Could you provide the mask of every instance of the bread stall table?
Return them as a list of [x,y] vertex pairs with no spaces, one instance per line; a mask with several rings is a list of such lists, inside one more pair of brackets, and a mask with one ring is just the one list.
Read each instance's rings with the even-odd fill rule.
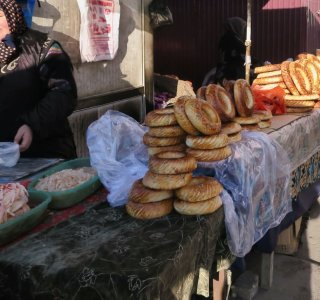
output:
[[214,257],[216,243],[223,225],[223,208],[208,216],[188,217],[173,213],[166,217],[148,221],[135,220],[125,212],[124,207],[112,208],[105,201],[106,193],[103,188],[78,205],[62,211],[51,212],[45,221],[26,236],[0,250],[0,299],[163,299],[190,299],[192,293],[208,290],[208,276]]
[[287,151],[290,161],[291,178],[290,189],[290,194],[292,202],[292,209],[285,217],[279,225],[270,229],[254,247],[263,253],[262,259],[262,263],[265,268],[262,269],[262,286],[268,288],[272,284],[273,252],[276,248],[279,234],[298,220],[303,214],[307,212],[319,196],[320,162],[320,137],[319,133],[320,123],[320,109],[315,109],[309,113],[298,113],[275,116],[272,121],[271,128],[265,131]]
[[[320,137],[318,133],[320,125],[320,110],[315,110],[311,113],[278,115],[273,117],[271,127],[261,133],[243,132],[243,140],[233,147],[233,155],[224,162],[210,163],[201,163],[199,171],[203,174],[214,176],[221,182],[231,197],[223,197],[228,246],[219,258],[217,270],[228,269],[236,257],[241,260],[254,248],[262,252],[261,276],[260,283],[262,287],[268,288],[272,283],[273,252],[277,244],[277,238],[280,232],[295,222],[303,213],[307,211],[318,196],[317,190],[311,186],[320,178]],[[282,151],[275,153],[270,148],[269,143],[278,145]],[[245,262],[241,262],[238,266],[245,266]],[[219,245],[227,244],[218,242]],[[264,151],[268,148],[272,151]],[[258,154],[265,152],[265,155]]]
[[[264,209],[264,213],[256,214],[253,218],[249,218],[245,221],[249,226],[254,219],[254,225],[249,228],[255,228],[255,234],[250,237],[245,244],[245,252],[239,252],[234,246],[238,243],[232,243],[232,239],[229,238],[229,249],[237,258],[237,266],[245,267],[245,255],[250,252],[252,248],[257,249],[262,253],[261,273],[260,283],[262,287],[268,288],[272,285],[273,267],[273,252],[277,245],[278,234],[292,224],[305,213],[316,200],[319,195],[318,189],[313,186],[320,177],[320,137],[318,133],[320,125],[320,110],[315,110],[311,113],[278,115],[273,117],[271,127],[263,130],[270,138],[273,141],[279,144],[286,154],[288,162],[286,162],[275,155],[270,162],[279,166],[277,172],[287,169],[285,173],[289,174],[289,182],[279,182],[276,186],[277,190],[287,190],[284,199],[288,199],[290,203],[285,209],[279,218],[271,223],[268,214],[273,213],[266,199],[257,200],[253,193],[251,200],[237,201],[237,196],[233,195],[233,201],[236,214],[245,216],[245,211],[249,209],[247,206],[251,203],[253,208],[258,207],[269,207],[269,209]],[[221,171],[221,164],[216,166],[218,178],[224,181],[229,177],[233,166],[227,166],[222,164],[223,169]],[[249,133],[245,133],[244,137],[252,141],[256,140],[260,134]],[[268,175],[269,163],[264,170],[266,183],[271,179]],[[246,182],[246,175],[248,172],[244,171],[242,175],[243,179],[231,179],[234,181]],[[239,232],[245,238],[239,240],[239,246],[243,240],[248,237],[245,230]],[[226,269],[230,267],[230,261],[225,261],[226,263],[220,267]],[[250,181],[254,187],[256,181],[256,177],[252,177]],[[246,163],[246,169],[252,167],[250,161]],[[252,169],[261,167],[259,161]],[[274,204],[280,200],[278,195],[274,200]],[[241,195],[245,188],[237,190]],[[231,219],[226,212],[226,220]],[[255,194],[257,195],[262,191],[258,189]]]

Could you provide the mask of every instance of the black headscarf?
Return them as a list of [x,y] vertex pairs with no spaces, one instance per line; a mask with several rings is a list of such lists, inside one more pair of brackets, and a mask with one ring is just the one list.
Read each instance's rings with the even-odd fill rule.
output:
[[[22,10],[20,6],[13,0],[0,0],[0,8],[4,13],[10,30],[11,38],[15,44],[18,40],[20,35],[24,33],[27,29]],[[0,43],[0,64],[5,64],[9,63],[11,59],[13,59],[16,55],[17,49],[11,45],[2,40]]]
[[242,42],[243,43],[245,42],[246,36],[246,21],[239,17],[230,17],[232,18],[228,18],[225,24],[225,31],[233,34],[235,38],[236,38]]
[[246,50],[245,46],[246,32],[246,21],[239,17],[232,17],[227,19],[224,25],[225,29],[225,33],[221,38],[219,42],[219,49],[221,52],[221,57],[220,61],[224,62],[235,61],[243,60]]

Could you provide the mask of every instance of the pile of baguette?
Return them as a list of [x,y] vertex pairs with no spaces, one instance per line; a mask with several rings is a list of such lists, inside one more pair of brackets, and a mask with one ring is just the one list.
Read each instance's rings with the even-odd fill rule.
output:
[[253,84],[261,85],[267,88],[270,87],[279,86],[284,89],[285,93],[284,98],[288,113],[301,113],[310,111],[319,105],[320,85],[320,58],[310,53],[302,53],[297,56],[295,61],[284,61],[279,64],[272,64],[259,67],[256,67],[254,71],[257,77],[253,82]]

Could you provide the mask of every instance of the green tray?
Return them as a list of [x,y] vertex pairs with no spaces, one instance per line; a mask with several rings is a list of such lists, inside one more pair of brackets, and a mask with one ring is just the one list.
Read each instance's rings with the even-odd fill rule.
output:
[[41,222],[44,216],[45,216],[46,210],[51,200],[51,196],[47,193],[38,191],[30,191],[28,205],[30,206],[30,210],[22,215],[16,217],[0,225],[0,245],[6,244],[16,239],[23,234],[29,231]]
[[[53,198],[48,208],[55,209],[61,209],[65,208],[70,207],[80,202],[93,193],[102,185],[97,175],[87,181],[73,188],[64,191],[54,192],[47,192]],[[72,169],[84,167],[91,167],[89,158],[80,158],[61,163],[36,176],[28,186],[28,191],[36,191],[34,187],[38,183],[39,179],[53,174],[59,171],[66,169]]]

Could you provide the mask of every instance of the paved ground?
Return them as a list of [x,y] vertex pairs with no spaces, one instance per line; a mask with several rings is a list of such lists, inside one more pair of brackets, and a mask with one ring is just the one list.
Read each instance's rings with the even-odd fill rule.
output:
[[260,288],[257,294],[253,299],[256,300],[320,300],[320,198],[318,198],[318,202],[312,208],[310,212],[310,217],[307,222],[305,231],[303,232],[300,245],[297,253],[291,256],[280,254],[275,254],[274,259],[274,275],[272,287],[267,291]]

